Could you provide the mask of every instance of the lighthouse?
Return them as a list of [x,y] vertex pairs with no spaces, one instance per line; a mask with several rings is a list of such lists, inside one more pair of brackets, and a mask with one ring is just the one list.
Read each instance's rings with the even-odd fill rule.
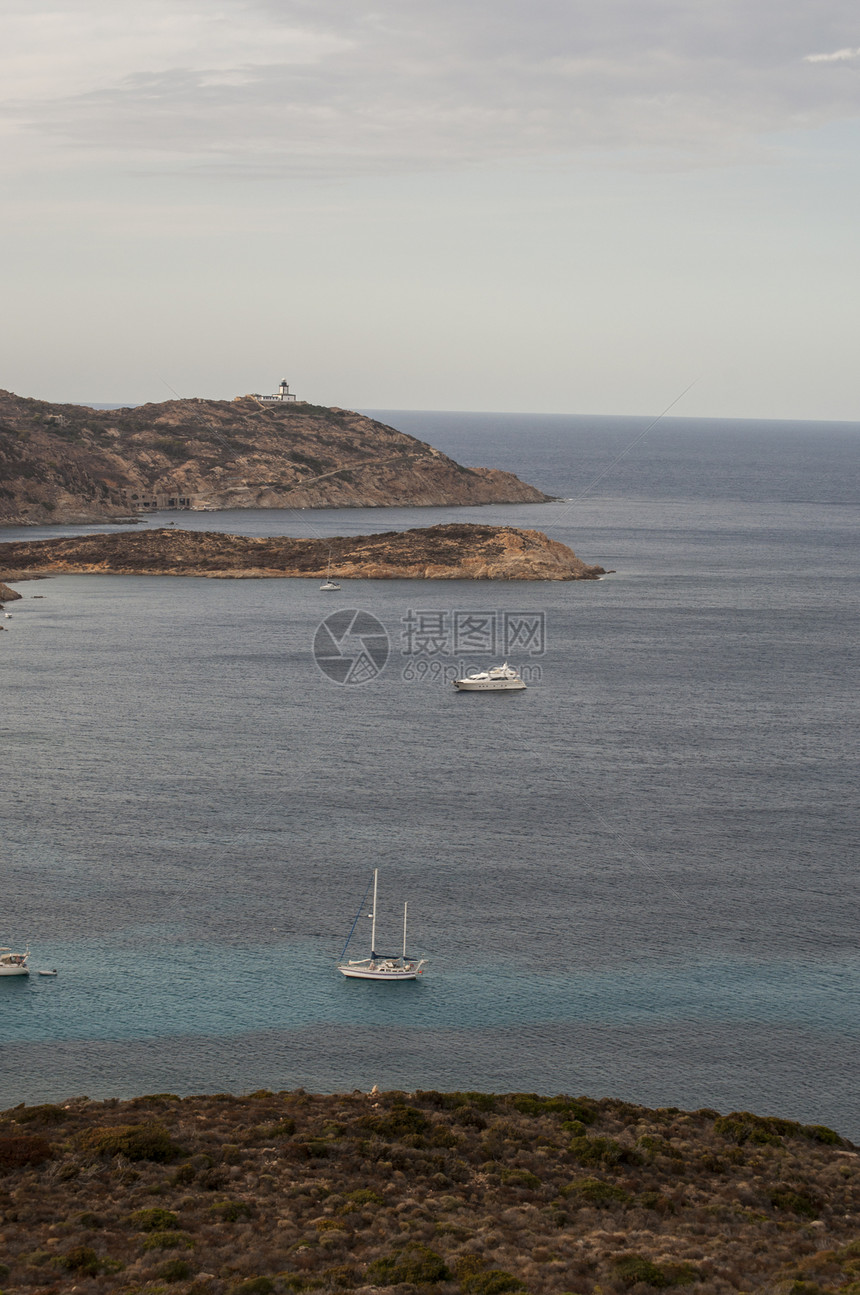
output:
[[280,382],[277,393],[269,396],[257,395],[256,398],[264,403],[274,403],[295,402],[297,398],[296,395],[290,392],[289,385],[286,379]]

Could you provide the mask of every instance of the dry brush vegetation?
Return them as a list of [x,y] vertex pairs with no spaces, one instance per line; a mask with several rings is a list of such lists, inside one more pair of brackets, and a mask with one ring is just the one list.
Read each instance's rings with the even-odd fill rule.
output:
[[181,1098],[168,1094],[101,1103],[82,1098],[58,1105],[20,1106],[0,1115],[0,1287],[6,1295],[99,1295],[107,1291],[135,1295],[273,1295],[383,1291],[398,1295],[588,1295],[650,1295],[655,1290],[688,1287],[692,1295],[766,1291],[775,1295],[860,1295],[860,1234],[856,1223],[860,1166],[855,1148],[829,1129],[741,1112],[652,1110],[613,1100],[510,1094],[416,1092],[316,1096],[301,1091]]

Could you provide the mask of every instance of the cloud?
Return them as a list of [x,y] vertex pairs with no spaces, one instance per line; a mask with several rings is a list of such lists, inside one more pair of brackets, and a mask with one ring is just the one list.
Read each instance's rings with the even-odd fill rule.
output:
[[386,173],[528,159],[550,165],[561,156],[597,150],[671,153],[699,164],[741,154],[765,134],[858,114],[849,86],[806,74],[802,62],[837,61],[859,53],[846,47],[831,55],[804,55],[803,50],[835,44],[856,27],[851,0],[702,0],[694,6],[683,0],[576,0],[376,0],[196,0],[113,0],[9,0],[1,70],[0,129],[8,165],[63,166],[119,163],[124,169],[158,168],[251,175]]
[[806,55],[804,61],[811,63],[844,62],[860,58],[860,47],[856,48],[843,48],[831,53],[815,54]]

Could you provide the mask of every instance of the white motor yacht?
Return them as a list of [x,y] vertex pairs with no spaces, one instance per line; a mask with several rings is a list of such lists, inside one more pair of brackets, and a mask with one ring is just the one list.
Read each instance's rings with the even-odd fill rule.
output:
[[453,681],[455,689],[462,691],[506,691],[523,690],[527,687],[515,669],[510,667],[506,661],[503,665],[490,668],[484,671],[471,673]]

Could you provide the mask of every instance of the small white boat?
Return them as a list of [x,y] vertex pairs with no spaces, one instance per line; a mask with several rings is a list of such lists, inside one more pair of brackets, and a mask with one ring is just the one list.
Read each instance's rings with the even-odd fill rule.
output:
[[515,669],[510,667],[506,661],[503,665],[490,668],[484,671],[471,673],[453,681],[454,688],[461,691],[506,691],[523,690],[527,687]]
[[15,953],[9,948],[0,948],[0,976],[26,976],[30,974],[27,962],[29,955],[29,947],[22,953]]
[[37,973],[39,976],[48,977],[56,977],[58,973],[56,969],[39,969]]
[[332,581],[330,571],[331,573],[331,555],[329,552],[329,559],[327,569],[326,579],[320,586],[320,591],[339,591],[340,587],[336,582]]
[[404,904],[402,953],[398,955],[383,955],[376,951],[376,930],[378,869],[374,869],[373,880],[373,904],[372,913],[371,952],[369,958],[344,962],[344,957],[364,905],[364,898],[341,955],[338,970],[347,978],[381,981],[399,981],[414,980],[422,974],[426,959],[416,959],[406,954],[406,937],[408,904]]

